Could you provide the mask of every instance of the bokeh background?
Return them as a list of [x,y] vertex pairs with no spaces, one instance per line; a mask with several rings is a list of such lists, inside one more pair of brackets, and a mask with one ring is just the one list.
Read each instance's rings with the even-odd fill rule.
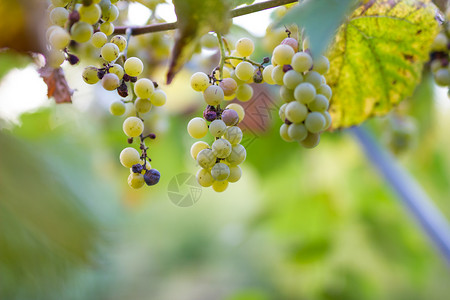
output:
[[[203,51],[195,56],[170,86],[161,85],[170,97],[165,107],[153,109],[150,124],[158,138],[149,145],[153,166],[162,172],[160,184],[135,191],[129,188],[126,181],[129,171],[119,164],[119,152],[127,145],[122,129],[122,119],[109,115],[108,106],[118,97],[97,87],[87,87],[80,77],[83,67],[95,60],[86,49],[86,59],[78,67],[64,66],[69,84],[76,89],[72,104],[56,104],[46,98],[46,88],[30,59],[11,52],[0,52],[0,299],[109,299],[215,299],[238,300],[295,299],[448,299],[450,274],[449,266],[368,159],[355,138],[349,131],[325,133],[319,146],[311,151],[282,141],[277,130],[281,123],[277,115],[277,89],[266,86],[256,88],[257,97],[247,104],[251,115],[258,100],[265,99],[264,117],[246,121],[247,141],[247,159],[243,165],[243,178],[222,194],[203,188],[199,200],[188,207],[179,207],[168,198],[168,183],[180,173],[195,174],[197,167],[188,152],[193,141],[186,132],[187,121],[202,112],[202,96],[190,90],[188,82],[191,74],[199,70],[208,71],[218,62],[215,51]],[[450,106],[445,90],[437,88],[425,70],[423,82],[412,97],[393,112],[398,117],[412,116],[416,125],[415,143],[394,157],[416,180],[446,217],[450,218],[450,142],[448,138],[450,123]],[[229,40],[252,35],[257,43],[257,58],[268,56],[271,44],[260,26],[255,25],[255,15],[236,18]],[[389,152],[386,138],[390,132],[390,117],[367,121],[364,125]],[[162,83],[167,66],[163,63],[149,70],[153,79]],[[153,37],[163,56],[173,40]],[[257,17],[268,24],[275,13],[267,11]],[[173,9],[168,5],[159,12],[168,20]],[[140,40],[136,39],[136,53],[143,55]],[[145,10],[136,3],[132,9],[136,14]],[[181,186],[180,193],[194,192],[186,186]]]

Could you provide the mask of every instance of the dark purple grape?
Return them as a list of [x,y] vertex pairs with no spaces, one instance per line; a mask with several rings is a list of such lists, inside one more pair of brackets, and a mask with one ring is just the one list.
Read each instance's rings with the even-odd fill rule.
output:
[[260,83],[264,80],[263,79],[262,73],[259,68],[254,74],[253,77],[253,81],[256,83]]
[[235,110],[231,109],[225,109],[222,113],[222,121],[228,126],[233,126],[237,124],[239,120],[239,118],[238,114]]
[[123,80],[126,82],[130,81],[130,76],[128,74],[124,74],[123,76]]
[[130,82],[131,82],[135,83],[137,81],[137,77],[134,77],[130,76],[129,79],[130,77]]
[[203,116],[206,121],[211,122],[217,119],[217,115],[216,111],[212,110],[208,108],[206,108],[203,112]]
[[141,173],[143,169],[143,166],[140,164],[136,164],[132,166],[132,172],[135,173]]
[[121,84],[117,89],[118,93],[121,97],[123,97],[124,98],[128,96],[128,89],[126,84],[123,80]]
[[79,62],[79,58],[75,55],[72,54],[68,54],[67,60],[71,65],[75,65]]
[[106,72],[105,69],[98,69],[97,76],[99,79],[102,79],[104,76]]
[[154,169],[149,169],[151,170],[147,170],[144,176],[144,179],[147,185],[151,186],[156,184],[159,182],[160,178],[160,173],[158,170]]
[[78,11],[77,10],[73,10],[69,15],[69,17],[68,17],[71,24],[73,24],[79,21],[80,19],[80,15]]
[[284,73],[288,72],[288,71],[293,69],[294,68],[290,65],[284,65],[283,67],[283,71]]

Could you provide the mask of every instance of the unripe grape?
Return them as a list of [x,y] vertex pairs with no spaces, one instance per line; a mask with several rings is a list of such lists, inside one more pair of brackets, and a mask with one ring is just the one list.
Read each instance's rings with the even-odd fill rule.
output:
[[118,76],[119,80],[123,80],[122,79],[124,75],[124,71],[122,67],[118,64],[112,64],[110,68],[109,69],[109,73],[112,73]]
[[77,22],[72,26],[70,31],[71,33],[71,38],[75,41],[79,43],[83,43],[89,41],[93,33],[93,29],[91,25],[85,22]]
[[142,188],[144,185],[145,184],[144,177],[142,174],[138,173],[133,173],[129,175],[128,180],[128,185],[133,188],[136,189]]
[[450,73],[448,69],[442,68],[443,69],[439,69],[434,75],[434,78],[437,85],[442,86],[449,86],[450,84]]
[[213,184],[214,180],[214,179],[211,174],[210,170],[204,169],[203,168],[199,170],[196,175],[197,182],[198,182],[200,186],[205,187],[209,187]]
[[288,133],[288,131],[289,125],[285,124],[282,124],[280,128],[280,136],[283,140],[287,142],[291,142],[293,141],[290,137]]
[[202,92],[204,91],[210,86],[209,79],[208,75],[202,72],[195,72],[191,77],[190,82],[192,89],[196,90],[194,91]]
[[123,115],[125,112],[126,108],[123,102],[119,100],[118,101],[114,101],[110,106],[110,112],[112,115],[119,116]]
[[231,126],[227,128],[223,135],[223,137],[227,140],[233,145],[239,144],[242,140],[243,136],[242,130],[239,127],[235,126]]
[[119,15],[119,11],[117,7],[118,6],[112,5],[108,8],[110,9],[103,10],[102,15],[102,19],[107,22],[113,22],[117,19]]
[[[232,66],[235,67],[241,62],[242,62],[242,60],[234,59],[230,59],[229,61]],[[234,51],[231,51],[230,56],[235,57],[242,57],[236,50],[232,50]]]
[[320,134],[308,132],[308,134],[306,138],[302,141],[299,143],[304,147],[310,149],[315,147],[319,144],[320,140]]
[[284,122],[286,118],[285,113],[286,105],[287,107],[288,103],[284,103],[279,109],[279,115],[280,119]]
[[211,172],[211,174],[213,178],[217,181],[221,181],[225,180],[229,177],[230,173],[230,169],[229,169],[228,165],[227,165],[223,163],[217,163],[212,167]]
[[294,70],[290,70],[284,74],[283,78],[283,82],[286,87],[292,90],[296,88],[296,86],[302,82],[303,80],[303,75]]
[[101,10],[100,6],[96,4],[93,4],[88,6],[82,5],[79,10],[80,16],[80,20],[89,24],[93,25],[97,23],[100,18],[101,14]]
[[317,112],[312,112],[307,115],[305,122],[305,125],[309,132],[313,133],[317,133],[321,132],[324,128],[326,124],[326,122],[325,118],[321,113]]
[[293,55],[291,64],[294,70],[300,73],[302,73],[308,71],[312,68],[313,64],[313,60],[311,56],[308,53],[304,52],[298,52]]
[[286,107],[285,112],[286,118],[290,121],[294,123],[300,123],[304,121],[307,117],[308,113],[308,111],[307,107],[303,104],[296,101],[291,101]]
[[128,117],[123,123],[123,130],[125,134],[129,137],[137,137],[142,134],[142,133],[144,129],[144,124],[140,118],[136,117]]
[[109,36],[113,33],[115,28],[113,24],[109,22],[105,22],[100,25],[100,31],[104,33],[108,36]]
[[94,84],[98,82],[99,80],[97,73],[98,75],[98,70],[96,67],[92,66],[88,66],[83,70],[82,77],[85,82],[89,84]]
[[239,56],[242,57],[248,57],[253,53],[254,49],[254,44],[252,40],[248,38],[242,38],[238,40],[235,45],[235,49]]
[[204,149],[210,148],[209,147],[209,146],[206,142],[202,141],[197,141],[191,146],[190,153],[193,159],[196,160],[199,152]]
[[295,53],[293,48],[287,45],[278,45],[273,51],[272,55],[274,60],[279,64],[282,65],[287,65],[291,64],[292,57],[293,57]]
[[305,38],[303,41],[302,46],[302,48],[304,51],[310,48],[310,43],[309,38]]
[[300,84],[295,88],[294,92],[294,96],[296,100],[300,102],[300,103],[307,104],[314,100],[314,99],[316,95],[316,90],[314,86],[310,83],[306,82]]
[[127,59],[124,64],[124,69],[127,75],[134,77],[139,76],[142,72],[144,67],[142,62],[139,58],[135,57],[131,57]]
[[304,124],[292,124],[288,126],[287,133],[290,139],[295,140],[299,142],[303,141],[306,138],[308,134],[308,130],[306,128]]
[[232,183],[236,182],[240,179],[242,175],[242,171],[240,167],[241,166],[231,166],[229,167],[230,171],[230,174],[228,178],[227,177],[227,181]]
[[139,98],[148,99],[154,91],[155,90],[154,85],[152,81],[146,78],[142,78],[138,80],[137,81],[134,86],[134,91],[135,93]]
[[229,156],[231,152],[232,147],[231,143],[227,140],[222,138],[215,140],[212,145],[212,149],[216,157],[221,158],[225,158]]
[[121,151],[119,158],[122,165],[127,168],[131,168],[133,165],[141,163],[140,162],[140,156],[139,152],[135,149],[131,147],[127,147]]
[[239,118],[238,114],[235,110],[231,109],[225,109],[222,113],[221,118],[222,116],[222,119],[227,126],[231,126],[235,125],[239,122]]
[[245,111],[243,107],[239,104],[235,103],[232,103],[226,106],[227,109],[231,109],[237,112],[239,117],[239,122],[240,122],[244,119],[245,115]]
[[283,66],[279,65],[275,67],[274,67],[272,71],[272,78],[275,83],[281,86],[284,83],[283,80],[284,77]]
[[238,87],[236,81],[232,78],[225,78],[220,82],[219,87],[223,88],[222,89],[224,94],[224,96],[229,96],[233,95],[236,91],[237,87]]
[[210,33],[203,35],[200,39],[201,46],[205,48],[212,49],[216,48],[218,45],[218,41],[217,37],[212,34],[208,34]]
[[187,130],[190,136],[197,139],[203,138],[207,133],[208,131],[208,126],[206,122],[203,118],[198,117],[194,117],[196,118],[191,119],[188,124],[187,126]]
[[330,65],[328,58],[322,55],[318,55],[313,61],[313,71],[315,71],[322,75],[327,73],[329,69]]
[[323,112],[327,110],[329,106],[329,102],[327,98],[325,96],[318,94],[314,99],[313,101],[308,104],[308,108],[312,111],[321,112]]
[[272,72],[274,68],[274,66],[273,65],[269,65],[264,68],[263,73],[262,72],[264,82],[268,83],[268,84],[272,85],[276,83],[273,79],[272,76]]
[[213,137],[220,137],[224,133],[227,128],[226,124],[221,120],[215,120],[209,124],[209,130]]
[[224,94],[223,90],[218,86],[216,85],[209,85],[203,93],[203,96],[205,101],[208,105],[215,106],[219,105],[224,99]]
[[432,44],[431,49],[435,51],[443,51],[447,50],[447,46],[448,42],[447,36],[443,33],[439,33],[435,38]]
[[97,48],[101,48],[105,45],[107,41],[107,37],[104,33],[99,31],[100,32],[95,32],[92,37],[91,40],[92,45]]
[[123,52],[125,49],[127,45],[127,42],[126,38],[120,35],[115,35],[117,36],[112,37],[110,42],[118,46],[120,52]]
[[239,86],[236,91],[236,97],[239,101],[246,102],[250,100],[252,98],[253,94],[253,88],[248,84],[243,84]]
[[281,86],[280,90],[279,91],[280,96],[283,101],[287,103],[290,102],[295,101],[294,92],[294,90],[291,90],[289,89],[285,86]]
[[298,52],[298,47],[299,45],[297,40],[293,38],[287,37],[289,38],[286,38],[279,44],[291,46],[294,51],[294,52]]
[[331,99],[332,95],[332,91],[330,87],[326,84],[322,84],[317,90],[317,94],[319,94],[323,95],[329,100]]
[[160,89],[156,89],[151,95],[150,98],[151,103],[156,106],[161,106],[165,104],[167,100],[167,97],[164,91]]
[[328,127],[330,127],[332,123],[332,119],[331,116],[328,111],[323,112],[322,114],[324,117],[326,121],[326,123],[323,130],[325,131],[326,130],[330,128]]
[[160,173],[158,170],[154,169],[150,169],[149,171],[148,169],[144,175],[144,180],[147,185],[150,186],[154,185],[158,183],[160,179]]
[[308,82],[315,86],[313,87],[319,88],[322,84],[322,77],[318,72],[314,71],[309,71],[304,77],[304,81],[307,82]]
[[205,169],[209,169],[213,167],[215,165],[216,161],[216,157],[211,149],[204,149],[200,151],[197,156],[197,161],[200,167],[204,168]]
[[112,43],[106,43],[101,49],[101,54],[102,58],[109,62],[111,62],[117,59],[119,55],[120,52],[118,46]]
[[62,29],[58,30],[53,30],[53,31],[50,35],[49,41],[51,46],[55,49],[60,50],[62,50],[67,47],[69,43],[71,38],[69,34],[65,31],[65,30]]
[[66,4],[68,4],[70,0],[51,0],[52,5],[56,7],[64,7],[68,5]]
[[241,80],[245,82],[249,80],[253,77],[254,69],[253,65],[250,63],[246,61],[242,61],[236,66],[235,73],[237,77]]
[[214,181],[214,183],[212,185],[213,190],[216,192],[222,192],[226,190],[228,186],[228,181],[226,180],[222,181]]
[[102,84],[103,88],[109,91],[112,91],[116,89],[120,86],[120,81],[116,74],[108,73],[104,75],[102,79]]
[[232,150],[230,154],[226,159],[227,162],[231,165],[238,165],[245,161],[246,155],[246,151],[244,147],[240,144],[237,144],[232,146]]
[[149,112],[152,107],[152,104],[150,100],[148,99],[146,99],[138,98],[135,102],[134,104],[137,112],[140,113],[144,114],[148,112]]
[[59,68],[62,63],[64,63],[65,59],[65,56],[63,51],[53,49],[51,50],[50,50],[46,59],[47,65],[53,68]]
[[66,8],[60,7],[56,7],[50,11],[50,19],[52,23],[58,26],[63,27],[64,27],[68,19],[69,13]]

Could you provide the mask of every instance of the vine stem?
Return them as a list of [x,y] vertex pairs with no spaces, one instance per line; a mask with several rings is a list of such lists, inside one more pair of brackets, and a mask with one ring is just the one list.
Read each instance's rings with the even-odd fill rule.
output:
[[227,60],[232,59],[246,61],[252,64],[253,65],[260,67],[261,68],[265,68],[262,65],[256,62],[246,58],[241,57],[229,56],[225,56],[224,59]]
[[218,33],[217,34],[219,44],[220,54],[219,75],[219,79],[222,80],[223,80],[223,69],[225,62],[226,55],[225,50],[222,34]]
[[[233,18],[245,15],[280,6],[292,3],[298,2],[298,0],[270,0],[234,9],[230,11],[230,18]],[[178,26],[178,22],[173,22],[171,23],[166,23],[154,24],[143,26],[128,26],[116,27],[114,31],[115,34],[125,34],[127,29],[131,28],[132,32],[132,35],[138,35],[155,32],[167,31],[176,29]]]

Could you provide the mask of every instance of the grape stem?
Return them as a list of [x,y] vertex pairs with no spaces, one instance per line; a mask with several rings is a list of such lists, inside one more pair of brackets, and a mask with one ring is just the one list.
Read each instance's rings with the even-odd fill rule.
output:
[[220,54],[219,75],[219,80],[223,80],[223,69],[225,62],[226,57],[224,44],[222,35],[219,33],[217,33],[218,40],[219,44]]
[[228,60],[232,59],[244,61],[248,62],[255,66],[258,66],[260,68],[264,68],[264,66],[263,65],[249,59],[240,57],[230,56],[226,56],[225,55],[224,60]]
[[[270,0],[234,9],[230,11],[230,18],[233,18],[245,15],[280,6],[292,3],[298,2],[298,0]],[[178,22],[173,22],[171,23],[165,23],[153,24],[142,26],[126,26],[116,27],[114,31],[115,34],[125,34],[127,29],[132,29],[132,35],[138,35],[155,32],[167,31],[176,29],[178,26]]]

